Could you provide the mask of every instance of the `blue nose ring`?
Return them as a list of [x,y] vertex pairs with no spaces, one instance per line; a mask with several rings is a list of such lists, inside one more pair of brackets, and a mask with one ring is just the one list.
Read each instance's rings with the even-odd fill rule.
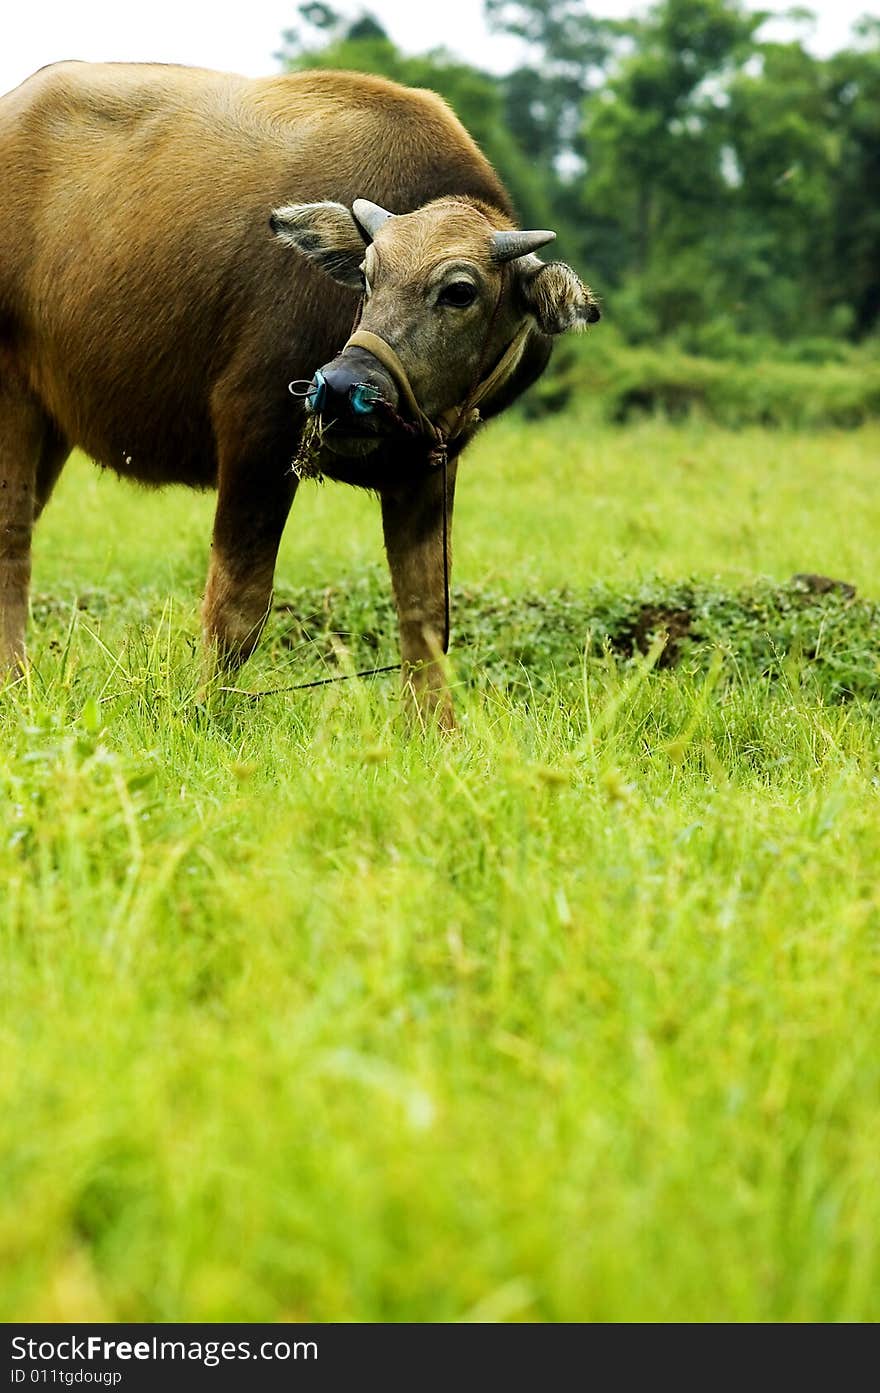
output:
[[352,411],[357,415],[367,415],[373,412],[375,404],[381,399],[381,395],[377,388],[365,383],[357,383],[350,389],[349,398]]
[[319,369],[315,372],[311,387],[305,397],[306,410],[312,413],[320,413],[326,397],[326,383],[323,372]]
[[[367,415],[372,413],[376,403],[382,400],[380,390],[368,383],[355,383],[349,390],[348,396],[351,410],[356,415]],[[321,413],[325,405],[327,396],[327,384],[323,371],[319,369],[315,373],[313,378],[305,395],[306,410],[313,414]]]

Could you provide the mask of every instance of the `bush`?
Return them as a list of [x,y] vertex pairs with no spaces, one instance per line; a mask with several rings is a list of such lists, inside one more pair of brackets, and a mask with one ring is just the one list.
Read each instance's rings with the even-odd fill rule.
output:
[[606,419],[621,425],[641,415],[663,414],[675,419],[696,413],[727,427],[759,425],[777,428],[854,428],[880,416],[880,363],[872,352],[846,349],[842,362],[822,359],[824,340],[802,341],[795,350],[749,362],[744,344],[742,361],[724,361],[685,353],[670,343],[655,347],[630,347],[605,329],[589,335],[563,352],[526,401],[525,409],[531,417],[556,411],[587,395],[597,401]]

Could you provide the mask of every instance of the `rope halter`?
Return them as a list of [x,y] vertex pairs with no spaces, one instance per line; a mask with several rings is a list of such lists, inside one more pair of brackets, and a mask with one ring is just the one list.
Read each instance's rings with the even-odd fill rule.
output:
[[[424,437],[429,443],[429,463],[435,467],[444,461],[449,442],[473,429],[480,420],[479,406],[510,381],[518,365],[532,326],[528,320],[523,323],[492,370],[486,376],[482,376],[491,337],[503,300],[506,278],[502,267],[502,278],[498,296],[487,330],[473,385],[461,403],[445,410],[433,419],[424,412],[413,389],[406,370],[394,348],[382,336],[359,326],[360,309],[356,321],[356,325],[341,351],[342,355],[350,347],[362,348],[379,362],[395,383],[399,397],[398,421],[402,426]],[[380,392],[370,383],[357,383],[350,389],[349,400],[354,415],[368,415],[383,404]],[[320,412],[324,386],[323,373],[319,370],[314,376],[312,388],[306,395],[307,410]]]

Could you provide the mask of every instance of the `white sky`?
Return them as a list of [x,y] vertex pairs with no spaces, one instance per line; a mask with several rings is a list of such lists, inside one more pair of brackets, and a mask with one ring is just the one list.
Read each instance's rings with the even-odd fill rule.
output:
[[[149,60],[189,63],[256,76],[277,70],[273,54],[279,48],[281,31],[297,22],[296,0],[115,0],[0,0],[0,92],[10,89],[41,65],[63,58]],[[489,35],[482,18],[482,0],[341,0],[333,8],[353,15],[365,8],[377,15],[397,44],[412,53],[442,44],[479,66],[501,71],[517,59],[517,44]],[[845,44],[851,22],[865,11],[879,12],[880,0],[815,0],[811,7],[819,16],[813,47],[819,52],[830,51]],[[588,8],[596,14],[623,16],[639,8],[638,0],[584,0]]]

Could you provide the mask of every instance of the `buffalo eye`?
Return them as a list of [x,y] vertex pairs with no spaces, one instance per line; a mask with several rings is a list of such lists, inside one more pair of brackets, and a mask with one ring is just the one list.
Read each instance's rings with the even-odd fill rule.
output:
[[438,303],[457,308],[464,308],[470,306],[476,298],[477,292],[475,287],[469,282],[462,281],[452,283],[444,287],[438,298]]

